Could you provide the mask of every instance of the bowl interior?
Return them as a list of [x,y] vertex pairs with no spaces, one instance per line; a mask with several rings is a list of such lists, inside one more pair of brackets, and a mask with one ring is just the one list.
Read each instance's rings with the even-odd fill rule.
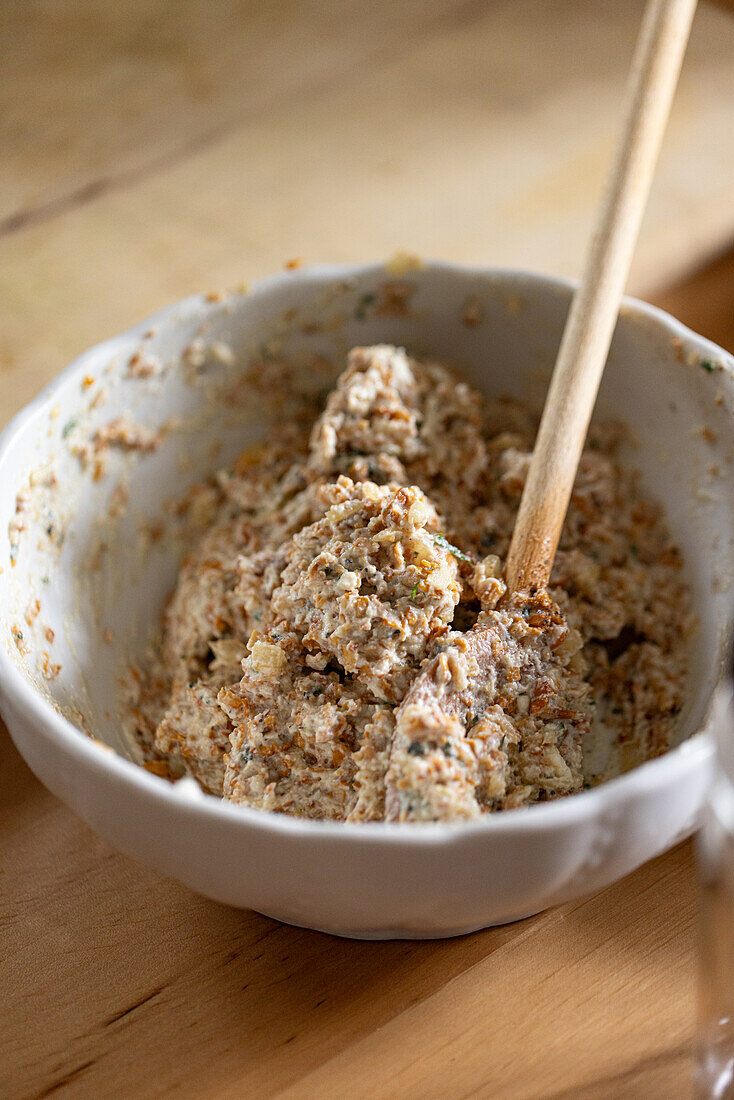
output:
[[[298,387],[309,392],[324,391],[342,367],[346,352],[354,345],[388,341],[450,362],[486,394],[519,396],[541,407],[570,299],[570,287],[558,281],[515,273],[482,273],[436,265],[395,275],[381,266],[297,271],[261,282],[253,291],[216,301],[191,299],[85,354],[7,429],[0,455],[1,611],[4,645],[23,675],[82,730],[129,757],[136,753],[120,722],[121,688],[132,656],[144,652],[191,538],[192,507],[184,516],[175,508],[188,491],[255,441],[265,440],[272,419],[289,415],[289,403],[267,377],[254,377],[249,369],[255,358],[274,363],[281,356],[296,364]],[[719,673],[731,604],[734,535],[732,502],[734,385],[731,358],[656,311],[630,301],[620,316],[595,417],[626,421],[632,436],[625,460],[639,469],[648,494],[664,503],[672,532],[684,555],[697,619],[691,643],[692,691],[680,721],[680,738],[700,729]],[[95,453],[95,432],[118,427],[116,445]],[[141,426],[149,433],[138,437],[130,425]]]

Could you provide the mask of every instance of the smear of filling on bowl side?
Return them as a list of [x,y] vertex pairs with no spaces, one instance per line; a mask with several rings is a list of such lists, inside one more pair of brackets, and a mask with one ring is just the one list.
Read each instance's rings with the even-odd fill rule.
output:
[[511,400],[487,401],[438,362],[418,361],[392,345],[354,349],[321,414],[293,420],[216,477],[217,515],[184,564],[164,615],[160,637],[131,679],[130,718],[150,769],[173,778],[191,775],[204,790],[255,808],[347,822],[461,820],[570,794],[664,752],[671,742],[685,687],[688,593],[659,508],[642,498],[635,476],[615,458],[623,429],[613,425],[591,427],[548,591],[509,597],[501,577],[538,422],[530,410]]

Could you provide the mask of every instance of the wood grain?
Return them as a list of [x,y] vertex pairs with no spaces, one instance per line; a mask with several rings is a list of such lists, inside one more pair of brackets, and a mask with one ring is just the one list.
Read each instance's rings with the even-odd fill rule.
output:
[[210,903],[109,849],[33,779],[3,734],[0,740],[3,857],[0,917],[3,1057],[0,1072],[0,1096],[43,1096],[55,1089],[69,1096],[273,1096],[288,1088],[302,1096],[465,1096],[611,1095],[625,1081],[673,1084],[687,1063],[692,1019],[692,939],[694,903],[690,849],[685,845],[596,897],[508,926],[447,942],[364,944],[281,926],[266,918]]
[[16,230],[163,169],[212,144],[270,109],[337,88],[354,72],[399,58],[405,38],[417,28],[425,37],[472,17],[473,2],[405,0],[399,5],[382,5],[379,20],[358,0],[326,5],[318,0],[280,0],[276,3],[230,0],[205,5],[198,0],[177,0],[174,19],[168,5],[140,0],[55,0],[54,4],[9,0],[1,8],[0,142],[6,153],[0,185],[0,232]]
[[[576,273],[618,122],[620,94],[642,5],[610,5],[601,0],[502,0],[448,5],[437,22],[416,15],[418,0],[385,46],[381,27],[401,5],[374,4],[360,34],[347,28],[325,37],[317,74],[292,58],[303,48],[304,26],[279,34],[264,75],[258,57],[265,32],[254,29],[252,51],[243,46],[212,86],[201,89],[195,77],[207,53],[247,39],[237,20],[250,32],[249,6],[207,5],[214,27],[205,34],[193,0],[182,8],[182,40],[161,0],[142,18],[143,2],[25,4],[16,0],[0,6],[7,33],[0,34],[0,69],[11,109],[2,147],[7,232],[0,240],[0,370],[3,416],[19,408],[76,353],[192,291],[229,286],[276,269],[294,255],[313,261],[387,257],[399,248],[466,261]],[[705,3],[699,10],[631,283],[637,291],[664,284],[734,232],[730,129],[734,97],[734,19]],[[259,90],[257,108],[251,112],[233,85],[249,88],[249,65],[279,88],[289,65],[301,74],[287,89]],[[41,39],[18,15],[22,8],[43,18]],[[259,20],[275,19],[273,0],[257,8]],[[170,37],[178,43],[166,65],[160,55]],[[98,34],[92,47],[83,43],[85,29]],[[305,42],[321,41],[321,24]],[[13,59],[16,40],[25,63]],[[169,109],[172,82],[179,91]]]
[[[0,421],[4,420],[75,354],[175,297],[264,273],[294,254],[320,260],[385,255],[403,247],[451,257],[575,271],[617,115],[618,91],[641,5],[549,2],[419,4],[215,3],[180,0],[173,20],[165,3],[139,0],[8,0],[0,6],[0,139],[4,153],[0,205],[6,231],[0,242]],[[673,1097],[687,1094],[692,1030],[695,888],[690,845],[683,845],[597,896],[510,926],[438,943],[353,944],[208,902],[111,850],[34,780],[0,727],[0,1097],[131,1097],[354,1096]],[[721,13],[705,7],[693,35],[681,102],[635,286],[662,286],[733,227],[728,166],[734,25]],[[734,349],[734,253],[657,299],[688,322]]]

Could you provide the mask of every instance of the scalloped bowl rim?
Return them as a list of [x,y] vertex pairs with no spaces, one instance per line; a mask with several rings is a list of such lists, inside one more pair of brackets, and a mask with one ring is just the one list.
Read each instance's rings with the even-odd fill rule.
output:
[[[40,724],[72,758],[82,760],[95,771],[115,773],[121,781],[137,786],[138,790],[179,810],[184,806],[200,819],[229,818],[248,826],[289,835],[357,839],[366,843],[381,845],[408,841],[419,845],[449,842],[469,834],[534,831],[566,826],[596,816],[608,803],[616,803],[622,793],[642,795],[659,790],[692,767],[705,766],[713,754],[713,740],[706,730],[694,732],[675,748],[595,788],[562,799],[519,809],[511,813],[489,814],[467,823],[347,823],[296,818],[235,804],[203,792],[195,798],[85,735],[34,689],[14,663],[5,648],[0,645],[0,692],[35,724]],[[132,336],[169,322],[172,316],[203,308],[207,296],[199,293],[169,305],[125,331],[93,346],[77,357],[12,418],[0,434],[0,477],[12,458],[14,440],[30,420],[51,405],[58,389],[72,376],[82,372],[88,359],[113,350],[122,336]],[[285,279],[324,282],[343,280],[386,269],[383,264],[315,265],[263,277],[249,284],[247,299],[269,292]],[[648,318],[667,330],[671,338],[679,338],[731,364],[731,355],[660,309],[633,297],[624,297],[623,311]],[[423,265],[434,270],[473,276],[523,280],[551,288],[574,289],[576,280],[521,269],[484,267],[426,260]]]

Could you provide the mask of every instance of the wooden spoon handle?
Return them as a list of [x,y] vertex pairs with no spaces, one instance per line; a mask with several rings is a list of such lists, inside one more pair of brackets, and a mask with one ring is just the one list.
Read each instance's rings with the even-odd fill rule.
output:
[[506,573],[509,591],[521,591],[544,586],[548,581],[610,343],[696,5],[696,0],[649,0],[633,62],[624,126],[604,193],[596,227],[588,246],[582,277],[568,315],[533,454],[508,555]]

